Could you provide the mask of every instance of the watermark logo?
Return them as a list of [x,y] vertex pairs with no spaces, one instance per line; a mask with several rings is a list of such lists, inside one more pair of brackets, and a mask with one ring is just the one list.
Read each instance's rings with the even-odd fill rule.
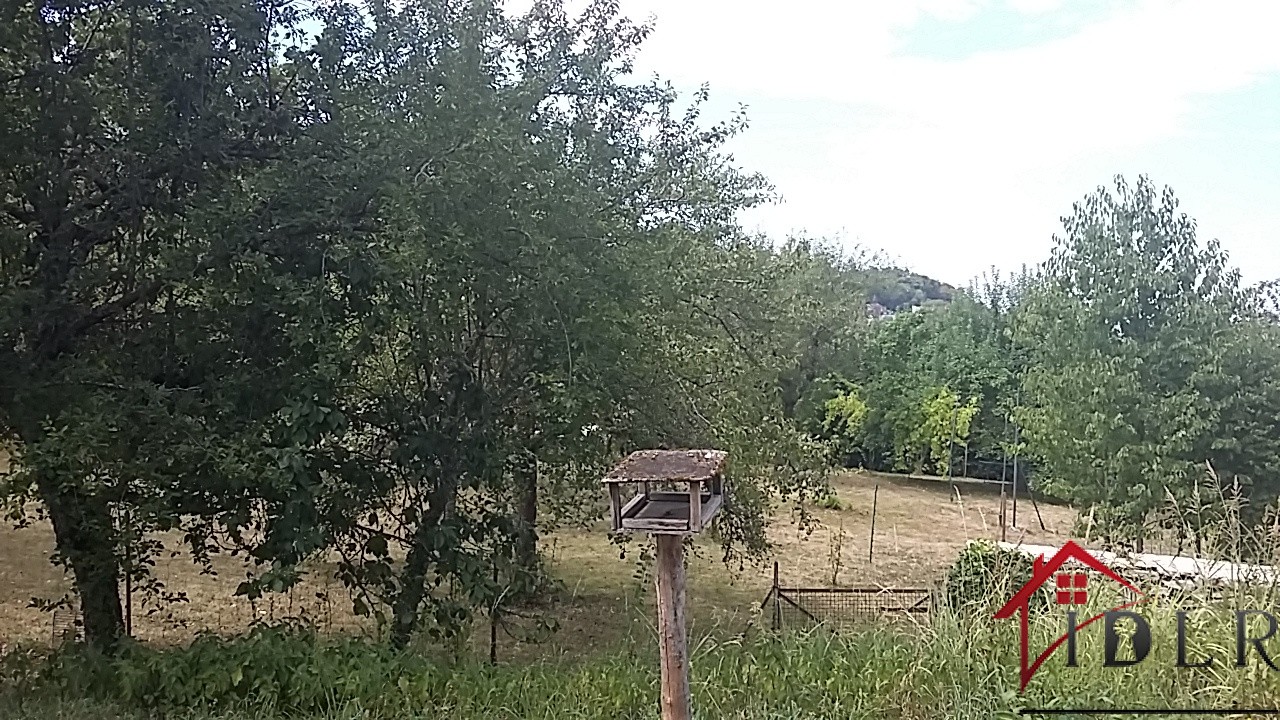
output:
[[[1126,667],[1142,663],[1152,651],[1153,637],[1148,618],[1129,609],[1143,601],[1144,593],[1105,563],[1073,541],[1069,541],[1047,560],[1041,555],[1035,558],[1032,576],[995,615],[996,619],[1005,620],[1017,617],[1020,623],[1020,665],[1019,692],[1023,692],[1046,660],[1065,645],[1066,667],[1077,667],[1077,633],[1101,619],[1104,623],[1104,667]],[[1235,667],[1246,667],[1251,649],[1272,671],[1280,671],[1263,644],[1280,630],[1275,615],[1261,610],[1234,610]],[[1091,715],[1095,716],[1184,714],[1197,715],[1221,715],[1236,714],[1278,716],[1280,709],[1274,708],[1126,708],[1022,709],[1021,715]],[[1031,604],[1036,594],[1047,589],[1056,606],[1066,610],[1066,631],[1032,658],[1029,635]],[[1208,655],[1193,662],[1188,660],[1188,633],[1187,610],[1176,610],[1176,668],[1208,668],[1218,666],[1219,659]],[[1077,613],[1096,593],[1095,583],[1113,582],[1127,601],[1081,621]],[[1265,621],[1265,631],[1257,637],[1249,634],[1250,617]],[[1121,645],[1127,645],[1129,657],[1121,658]],[[1083,566],[1085,571],[1065,564],[1071,561]],[[1130,632],[1121,634],[1121,625],[1130,626]],[[1086,571],[1093,571],[1098,577],[1091,577]]]
[[[1018,614],[1020,622],[1020,691],[1024,690],[1029,682],[1047,658],[1065,642],[1068,646],[1068,665],[1074,665],[1076,632],[1100,619],[1109,618],[1107,622],[1112,624],[1116,616],[1111,614],[1126,610],[1141,601],[1143,593],[1109,567],[1073,541],[1069,541],[1046,562],[1042,555],[1035,558],[1032,578],[995,614],[995,619],[1008,619]],[[1075,560],[1132,593],[1135,599],[1098,614],[1082,622],[1077,621],[1075,610],[1069,610],[1067,630],[1031,661],[1029,651],[1029,624],[1030,602],[1033,595],[1048,583],[1053,582],[1056,605],[1073,607],[1086,605],[1088,597],[1088,575],[1083,572],[1063,572],[1062,567],[1068,560]]]

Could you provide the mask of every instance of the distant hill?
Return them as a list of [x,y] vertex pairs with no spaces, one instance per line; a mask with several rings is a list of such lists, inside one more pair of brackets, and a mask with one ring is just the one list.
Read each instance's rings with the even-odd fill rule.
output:
[[869,293],[868,303],[881,306],[891,313],[923,305],[930,301],[950,302],[957,291],[954,287],[929,277],[897,268],[866,270]]

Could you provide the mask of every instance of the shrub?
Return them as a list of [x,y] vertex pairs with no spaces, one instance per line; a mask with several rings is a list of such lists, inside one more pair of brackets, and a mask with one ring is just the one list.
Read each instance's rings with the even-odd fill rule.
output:
[[814,500],[814,504],[819,508],[836,511],[844,509],[844,505],[835,492],[830,490],[824,494],[819,496]]
[[[974,540],[967,544],[950,568],[945,581],[944,595],[947,605],[954,611],[961,613],[991,613],[1000,607],[1033,576],[1034,560],[1024,553],[1000,548],[997,544],[988,540]],[[1042,591],[1033,595],[1031,605],[1033,611],[1044,610],[1048,604],[1047,594]]]
[[24,646],[9,647],[0,642],[0,692],[15,689],[19,690],[37,681],[48,660],[49,649]]

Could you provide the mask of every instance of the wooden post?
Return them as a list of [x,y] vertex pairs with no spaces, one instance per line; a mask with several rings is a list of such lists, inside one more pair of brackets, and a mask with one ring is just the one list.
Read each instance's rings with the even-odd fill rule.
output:
[[878,500],[878,482],[873,492],[873,509],[871,517],[871,523],[869,543],[868,560],[869,564],[872,563],[873,556],[875,523],[876,519]]
[[[130,536],[125,549],[124,566],[124,613],[125,637],[133,638],[132,618],[133,610],[132,596],[133,592],[132,559],[133,540]],[[131,529],[132,524],[127,522],[127,527],[122,529]]]
[[132,619],[133,611],[133,603],[132,599],[133,589],[133,582],[131,574],[131,569],[127,568],[125,578],[125,606],[124,610],[125,630],[126,637],[133,637]]
[[773,608],[773,617],[772,626],[775,631],[779,630],[781,626],[781,602],[780,591],[779,568],[779,563],[775,560],[773,568],[773,586],[772,590]]
[[1001,542],[1006,542],[1007,504],[1007,494],[1006,487],[1002,482],[1001,487],[1001,494],[999,515],[1000,527],[1000,538]]
[[[490,645],[489,650],[489,656],[490,664],[496,666],[497,662],[497,639],[499,604],[499,595],[492,603],[489,615],[489,626],[490,634],[489,641]],[[497,592],[498,576],[498,569],[496,563],[494,563],[492,577],[495,587],[495,592]]]
[[621,488],[616,484],[611,484],[608,489],[610,496],[610,502],[612,518],[612,525],[615,529],[621,527],[622,517],[621,509],[622,505],[621,498]]
[[689,669],[685,617],[685,573],[683,563],[683,537],[677,534],[656,534],[657,554],[656,581],[661,679],[661,720],[690,720],[692,714],[689,681]]
[[[1015,422],[1014,429],[1014,452],[1012,472],[1013,487],[1012,510],[1012,520],[1011,525],[1016,530],[1018,526],[1017,523],[1017,515],[1019,475],[1020,435],[1020,427]],[[1015,404],[1016,407],[1020,407],[1020,389],[1016,395]]]
[[948,452],[946,476],[950,483],[952,488],[955,487],[953,474],[954,444],[956,430],[958,407],[953,409],[953,413],[950,432],[948,439]]
[[1032,487],[1028,484],[1027,492],[1032,501],[1039,525],[1043,531],[1047,532],[1047,529],[1043,521],[1043,519],[1038,508],[1038,504],[1035,497]]
[[[1002,441],[1003,448],[1002,459],[1002,467],[1001,480],[1002,486],[1007,481],[1008,459],[1008,445]],[[1007,414],[1004,431],[1001,436],[1002,440],[1007,441],[1008,435],[1009,416]]]
[[1012,496],[1012,528],[1017,529],[1018,492],[1019,480],[1019,470],[1018,466],[1019,456],[1020,429],[1015,425],[1013,466],[1012,479],[1013,483]]
[[694,532],[700,532],[702,529],[701,490],[701,482],[694,481],[689,483],[689,529]]

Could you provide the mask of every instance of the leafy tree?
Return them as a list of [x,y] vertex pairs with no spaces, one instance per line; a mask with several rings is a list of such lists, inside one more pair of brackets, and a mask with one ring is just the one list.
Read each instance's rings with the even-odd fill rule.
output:
[[910,462],[913,457],[917,470],[925,463],[929,463],[938,474],[945,474],[951,470],[953,443],[965,443],[970,431],[971,424],[979,409],[978,398],[972,398],[962,405],[958,394],[945,387],[932,388],[926,395],[920,413],[922,421],[912,435],[910,445],[903,449],[903,463]]
[[499,593],[537,583],[538,506],[564,506],[619,453],[636,446],[717,445],[732,451],[734,502],[717,526],[727,554],[764,549],[764,525],[771,503],[821,489],[820,448],[795,430],[781,377],[810,378],[843,328],[829,289],[813,278],[849,279],[833,258],[800,244],[780,250],[737,229],[736,212],[769,197],[763,179],[738,170],[721,149],[745,119],[705,126],[700,116],[705,90],[683,111],[669,85],[630,78],[632,55],[649,30],[620,18],[615,2],[592,2],[577,17],[550,0],[513,19],[488,2],[441,0],[364,7],[332,2],[312,15],[266,1],[201,5],[19,4],[4,18],[3,99],[4,192],[0,311],[0,429],[16,443],[20,471],[2,489],[15,513],[36,497],[53,518],[60,556],[73,570],[91,643],[110,649],[122,631],[117,583],[123,571],[144,578],[156,531],[182,528],[197,561],[226,546],[248,550],[261,565],[238,589],[250,595],[287,588],[307,558],[334,548],[360,611],[382,613],[399,645],[423,628],[448,634]]
[[1016,388],[1006,333],[1008,311],[986,304],[967,293],[960,293],[948,304],[899,315],[871,323],[850,378],[854,378],[869,408],[858,440],[870,466],[879,469],[919,470],[936,463],[925,458],[932,453],[925,424],[929,422],[924,409],[940,387],[952,388],[956,394],[976,399],[978,412],[972,421],[975,455],[988,461],[1000,459],[998,446],[1007,428],[999,408],[1010,405]]
[[786,311],[788,317],[779,325],[781,346],[777,351],[792,364],[782,372],[779,381],[782,391],[784,411],[793,418],[816,411],[820,422],[823,389],[817,386],[830,375],[846,375],[855,368],[866,323],[860,322],[866,311],[868,274],[865,268],[868,261],[863,253],[843,251],[807,238],[792,238],[778,251],[778,261],[786,264],[789,270],[777,301]]
[[1030,451],[1042,461],[1049,490],[1087,506],[1097,506],[1102,526],[1120,536],[1137,536],[1145,517],[1169,491],[1182,498],[1210,455],[1214,429],[1222,420],[1221,395],[1210,388],[1220,382],[1224,345],[1243,309],[1238,275],[1216,242],[1198,243],[1193,221],[1179,212],[1171,190],[1159,192],[1145,176],[1132,186],[1118,178],[1113,192],[1102,188],[1076,205],[1046,269],[1045,281],[1030,294],[1016,330],[1034,360],[1024,379],[1026,407],[1021,414]]
[[[367,217],[379,170],[352,161],[330,130],[324,43],[309,54],[298,51],[302,18],[291,2],[214,2],[193,6],[172,3],[18,2],[0,12],[0,144],[6,161],[0,171],[0,429],[15,441],[19,472],[4,486],[4,499],[18,512],[34,496],[53,522],[58,560],[70,566],[81,601],[88,640],[99,647],[112,648],[123,629],[118,591],[124,542],[150,531],[183,526],[197,559],[210,552],[208,519],[217,514],[234,529],[248,516],[244,489],[271,485],[273,473],[263,440],[281,412],[324,372],[325,314],[345,305],[355,263],[341,263],[342,250],[326,257],[313,239],[354,237]],[[123,572],[145,573],[144,545]]]
[[[290,452],[301,460],[298,495],[285,502],[305,509],[305,521],[282,525],[273,561],[291,568],[328,543],[341,550],[340,576],[357,591],[359,611],[381,614],[399,646],[423,629],[448,635],[508,586],[535,583],[539,474],[594,480],[602,464],[636,446],[720,446],[732,451],[735,501],[718,523],[725,549],[763,550],[763,526],[774,497],[808,493],[822,484],[815,452],[782,415],[776,382],[785,365],[780,338],[797,263],[738,233],[734,212],[758,201],[767,188],[759,178],[738,172],[720,152],[724,141],[743,126],[740,117],[706,130],[700,123],[701,92],[683,113],[669,87],[656,82],[632,84],[625,71],[646,30],[619,17],[613,3],[595,2],[574,18],[557,2],[542,2],[512,21],[487,4],[435,2],[378,10],[365,24],[341,31],[349,59],[335,91],[385,147],[414,159],[391,180],[369,247],[378,255],[373,281],[377,306],[347,334],[357,338],[351,379],[334,407],[346,421],[343,442],[328,446],[305,434]],[[319,493],[301,477],[319,474]]]

